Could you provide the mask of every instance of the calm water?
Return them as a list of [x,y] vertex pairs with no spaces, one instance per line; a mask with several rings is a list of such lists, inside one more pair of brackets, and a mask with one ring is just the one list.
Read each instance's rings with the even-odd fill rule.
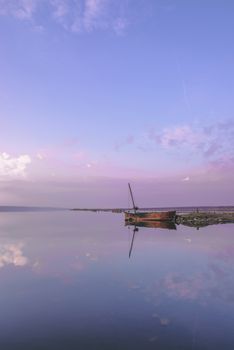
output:
[[66,350],[105,349],[194,349],[217,349],[234,350],[234,225],[230,224],[206,227],[199,229],[177,226],[177,230],[141,228],[135,234],[131,256],[129,260],[129,251],[131,244],[133,229],[124,226],[123,215],[108,213],[88,213],[64,211],[56,212],[0,212],[0,349],[62,349]]

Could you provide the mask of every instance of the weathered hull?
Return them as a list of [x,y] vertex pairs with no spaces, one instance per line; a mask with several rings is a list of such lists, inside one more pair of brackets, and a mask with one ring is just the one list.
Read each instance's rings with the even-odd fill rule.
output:
[[171,221],[175,220],[176,212],[177,211],[168,211],[166,212],[139,212],[135,213],[125,212],[125,221],[128,222],[134,223],[145,222],[164,221]]

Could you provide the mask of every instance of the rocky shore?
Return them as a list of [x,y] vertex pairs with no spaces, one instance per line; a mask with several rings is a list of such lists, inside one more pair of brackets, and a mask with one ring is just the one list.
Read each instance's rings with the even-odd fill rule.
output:
[[212,212],[202,212],[197,211],[193,212],[184,214],[178,214],[176,217],[176,224],[181,224],[186,226],[195,227],[202,227],[210,225],[222,224],[229,223],[234,223],[234,212],[218,212],[220,213]]

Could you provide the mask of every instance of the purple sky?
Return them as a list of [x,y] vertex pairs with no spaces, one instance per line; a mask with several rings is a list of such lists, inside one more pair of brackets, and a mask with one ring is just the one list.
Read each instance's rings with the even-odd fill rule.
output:
[[147,0],[0,0],[0,113],[1,129],[0,152],[0,204],[79,206],[128,206],[127,181],[132,183],[139,206],[232,205],[234,192],[233,178],[234,162],[234,47],[233,42],[234,20],[234,3],[230,1],[204,0]]

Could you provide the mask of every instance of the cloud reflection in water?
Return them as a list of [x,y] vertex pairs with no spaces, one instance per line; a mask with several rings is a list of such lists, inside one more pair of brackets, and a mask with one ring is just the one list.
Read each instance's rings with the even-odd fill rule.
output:
[[1,268],[7,265],[12,264],[15,266],[19,267],[25,266],[28,262],[28,258],[23,255],[23,250],[22,252],[23,244],[21,243],[13,243],[9,244],[0,244],[0,268]]

